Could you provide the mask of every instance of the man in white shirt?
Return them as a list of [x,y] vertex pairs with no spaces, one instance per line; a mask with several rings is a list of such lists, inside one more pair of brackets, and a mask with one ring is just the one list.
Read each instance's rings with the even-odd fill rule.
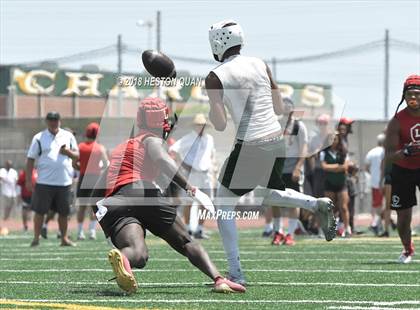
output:
[[[189,177],[189,182],[196,185],[201,190],[211,197],[213,187],[211,180],[211,176],[215,154],[214,141],[213,137],[209,134],[203,132],[208,125],[204,114],[198,113],[193,120],[193,130],[188,134],[184,136],[173,144],[168,151],[176,153],[182,163],[182,166]],[[186,206],[184,210],[185,221],[191,234],[197,239],[207,238],[203,231],[204,219],[199,219],[198,225],[195,230],[192,223],[197,220],[192,217],[197,215],[197,207]]]
[[17,186],[18,174],[16,170],[12,168],[13,164],[11,160],[7,160],[5,164],[5,168],[0,169],[1,198],[1,205],[4,210],[3,223],[4,227],[0,227],[0,235],[7,235],[9,231],[6,224],[10,216],[11,211],[16,204],[17,200]]
[[365,170],[370,173],[371,177],[372,201],[372,216],[371,229],[375,235],[378,235],[381,222],[381,215],[383,200],[383,195],[381,181],[381,165],[385,155],[383,143],[384,145],[385,135],[382,133],[377,136],[377,146],[370,150],[367,154],[365,160]]
[[74,171],[72,165],[72,160],[78,160],[78,146],[74,135],[70,132],[60,128],[60,115],[56,112],[49,112],[46,117],[47,128],[34,136],[27,155],[26,176],[26,186],[30,191],[32,187],[31,173],[36,159],[37,163],[38,178],[33,192],[32,203],[32,209],[35,213],[34,220],[34,238],[30,246],[38,246],[41,229],[45,214],[52,208],[59,214],[58,221],[61,236],[61,246],[74,246],[67,236],[68,215],[70,210],[71,198],[71,188]]

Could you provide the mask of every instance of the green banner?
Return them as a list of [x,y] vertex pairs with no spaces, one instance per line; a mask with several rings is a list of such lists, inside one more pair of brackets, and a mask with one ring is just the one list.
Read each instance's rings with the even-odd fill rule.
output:
[[[147,75],[124,73],[121,77],[114,72],[89,72],[74,70],[67,70],[61,69],[53,71],[41,67],[33,68],[14,66],[2,66],[0,70],[0,94],[8,94],[8,85],[14,85],[18,95],[74,96],[91,97],[117,96],[121,85],[123,98],[143,98],[158,91],[156,85],[161,85],[161,91],[174,101],[185,101],[190,100],[207,102],[208,98],[204,90],[204,77],[190,76],[179,76],[176,80],[166,81],[155,79]],[[327,108],[331,106],[331,85],[323,84],[314,84],[279,82],[279,87],[283,95],[292,98],[297,106],[322,107]]]

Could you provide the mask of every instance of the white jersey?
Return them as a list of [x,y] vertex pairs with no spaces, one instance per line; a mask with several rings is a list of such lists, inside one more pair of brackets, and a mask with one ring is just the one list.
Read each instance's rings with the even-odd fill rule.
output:
[[67,156],[60,153],[60,148],[64,145],[73,151],[78,151],[78,146],[74,135],[68,131],[60,128],[55,136],[47,129],[37,134],[33,137],[32,142],[27,155],[28,158],[37,159],[37,171],[38,173],[37,184],[40,184],[56,186],[67,186],[72,184],[73,180],[74,170],[72,166],[72,160]]
[[212,71],[219,79],[223,87],[223,102],[226,106],[233,120],[237,130],[237,139],[251,141],[268,135],[281,130],[281,127],[274,112],[273,106],[271,86],[265,63],[258,58],[239,55],[235,55],[228,58],[220,65]]
[[16,170],[12,168],[11,167],[8,171],[6,168],[1,168],[0,171],[0,179],[1,195],[5,196],[10,198],[17,197],[17,188],[18,174]]
[[385,155],[385,151],[383,147],[381,146],[377,146],[369,151],[366,156],[365,160],[365,164],[366,164],[370,166],[371,181],[371,187],[374,188],[380,188],[381,176],[381,171],[382,159],[383,161]]

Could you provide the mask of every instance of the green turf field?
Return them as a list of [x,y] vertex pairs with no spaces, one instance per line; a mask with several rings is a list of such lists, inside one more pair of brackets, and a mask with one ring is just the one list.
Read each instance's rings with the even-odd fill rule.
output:
[[[338,239],[328,243],[318,239],[300,239],[295,247],[274,247],[269,244],[269,240],[261,238],[259,230],[241,231],[241,256],[249,284],[246,294],[232,294],[228,295],[211,293],[208,279],[190,265],[186,259],[176,253],[157,238],[149,236],[147,240],[150,253],[149,263],[145,269],[135,273],[140,286],[137,293],[131,296],[124,296],[114,282],[107,282],[113,275],[106,259],[109,247],[104,240],[79,242],[76,248],[60,248],[56,239],[43,240],[37,249],[29,249],[30,235],[14,234],[0,239],[0,308],[39,309],[103,309],[108,308],[203,309],[408,309],[420,308],[420,265],[418,259],[405,266],[394,263],[402,249],[397,238],[386,239],[368,238]],[[202,242],[221,271],[227,270],[220,239],[215,231],[211,239]]]

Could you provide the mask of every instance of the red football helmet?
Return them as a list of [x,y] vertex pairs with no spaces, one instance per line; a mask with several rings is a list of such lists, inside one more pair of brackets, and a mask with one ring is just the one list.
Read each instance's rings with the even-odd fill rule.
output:
[[142,100],[139,105],[137,113],[137,124],[138,128],[148,130],[159,129],[163,129],[163,136],[165,139],[173,127],[169,123],[169,110],[165,103],[162,99],[158,98],[153,98],[149,97]]

